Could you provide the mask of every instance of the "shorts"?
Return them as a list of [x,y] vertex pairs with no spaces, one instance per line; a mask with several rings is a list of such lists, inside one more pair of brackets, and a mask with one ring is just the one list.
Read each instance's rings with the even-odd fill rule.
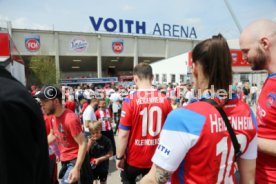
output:
[[136,182],[137,176],[141,175],[144,176],[149,172],[150,168],[139,168],[125,164],[124,171],[121,172],[121,176],[123,184],[136,184]]
[[96,180],[100,180],[100,182],[105,182],[107,180],[108,172],[109,171],[104,171],[104,172],[100,170],[94,169],[93,172],[93,181]]

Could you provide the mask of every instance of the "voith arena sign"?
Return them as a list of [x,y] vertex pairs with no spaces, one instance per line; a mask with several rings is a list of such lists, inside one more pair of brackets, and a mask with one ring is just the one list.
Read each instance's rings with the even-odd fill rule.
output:
[[102,31],[116,33],[121,33],[136,34],[147,35],[151,34],[157,36],[170,37],[185,38],[189,38],[196,39],[197,37],[196,31],[194,27],[185,26],[181,25],[163,24],[155,23],[153,27],[150,30],[145,21],[125,20],[122,19],[116,20],[112,18],[105,18],[101,17],[97,18],[90,16],[90,20],[93,28],[95,32]]

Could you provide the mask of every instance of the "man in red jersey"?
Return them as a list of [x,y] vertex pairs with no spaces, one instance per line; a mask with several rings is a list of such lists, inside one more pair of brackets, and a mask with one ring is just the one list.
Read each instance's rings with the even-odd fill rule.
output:
[[269,75],[264,84],[260,95],[258,100],[256,113],[258,125],[258,153],[256,173],[256,183],[276,183],[276,23],[272,21],[268,20],[259,20],[254,22],[244,29],[240,37],[240,46],[243,53],[244,59],[248,61],[251,64],[252,70],[267,70]]
[[138,89],[135,93],[128,95],[124,100],[122,108],[118,137],[118,143],[116,159],[116,165],[118,169],[122,169],[122,182],[131,184],[135,183],[136,177],[141,174],[145,175],[149,170],[152,165],[151,158],[159,141],[159,134],[163,126],[165,120],[168,114],[172,109],[170,102],[166,97],[166,96],[160,93],[152,87],[152,82],[153,78],[152,69],[150,65],[143,63],[139,63],[134,69],[133,76],[134,74],[134,81]]
[[53,86],[44,86],[36,97],[41,100],[41,105],[43,110],[46,115],[53,115],[52,119],[50,132],[48,136],[49,145],[55,141],[57,142],[60,153],[60,159],[62,163],[62,168],[59,175],[61,180],[61,184],[73,183],[77,182],[80,178],[80,173],[81,167],[85,157],[86,149],[86,142],[84,137],[79,119],[75,113],[70,110],[66,109],[62,107],[62,95],[61,91],[57,88]]
[[64,107],[65,105],[65,108],[67,108],[73,111],[74,112],[75,112],[76,106],[76,102],[74,100],[74,96],[73,95],[69,95],[68,98],[67,102],[66,100]]

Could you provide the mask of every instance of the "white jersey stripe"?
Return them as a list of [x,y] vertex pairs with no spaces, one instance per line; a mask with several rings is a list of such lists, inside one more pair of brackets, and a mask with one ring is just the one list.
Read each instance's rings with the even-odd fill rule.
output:
[[183,160],[183,159],[186,155],[189,149],[191,149],[196,143],[199,137],[199,136],[188,133],[167,130],[163,130],[161,133],[160,137],[160,141],[158,146],[152,159],[153,162],[157,165],[168,171],[175,171]]

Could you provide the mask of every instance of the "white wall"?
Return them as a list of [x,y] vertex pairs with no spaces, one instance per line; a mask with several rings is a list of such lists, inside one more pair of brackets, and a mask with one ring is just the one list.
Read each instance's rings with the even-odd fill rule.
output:
[[[56,55],[55,34],[56,32],[58,35],[58,54],[61,56],[97,56],[97,48],[99,40],[98,37],[100,34],[101,48],[101,52],[102,56],[121,56],[134,57],[135,53],[135,37],[128,35],[105,34],[85,33],[76,32],[54,31],[45,31],[22,29],[12,29],[13,40],[19,51],[21,55]],[[183,53],[192,49],[196,42],[200,40],[188,40],[171,38],[167,38],[144,36],[137,36],[137,50],[138,57],[158,57],[162,58],[166,57],[166,53],[170,57]],[[40,36],[40,40],[41,46],[39,50],[35,52],[28,51],[25,47],[25,36],[32,35],[32,34]],[[71,40],[76,37],[79,37],[87,41],[88,45],[87,50],[79,52],[70,49],[70,44]],[[122,53],[118,54],[113,52],[112,47],[112,41],[115,39],[122,39],[124,43],[124,49]]]
[[164,73],[167,77],[167,83],[169,83],[171,82],[172,74],[176,75],[175,76],[175,83],[180,83],[180,75],[187,75],[188,56],[188,53],[186,53],[173,57],[159,61],[156,62],[151,64],[153,71],[154,76],[155,78],[156,74],[159,74],[159,81],[156,82],[160,83],[164,83],[162,81],[162,76]]
[[[59,54],[65,56],[97,56],[97,44],[98,40],[96,36],[86,35],[69,34],[63,33],[64,34],[59,34]],[[85,40],[88,44],[86,49],[82,51],[76,51],[71,48],[71,43],[72,39],[75,39],[78,38]]]
[[227,42],[229,46],[229,48],[234,49],[240,49],[239,43],[239,39],[233,39],[231,40],[227,40]]
[[[23,31],[21,32],[13,32],[12,37],[13,40],[15,44],[21,55],[54,55],[55,53],[54,35],[52,33],[46,32],[38,32],[40,33],[27,31]],[[25,44],[25,37],[32,35],[39,35],[40,37],[40,48],[38,51],[34,52],[30,52],[30,51],[26,49]]]
[[168,55],[169,57],[173,57],[187,52],[192,50],[197,43],[201,41],[197,40],[184,40],[186,41],[180,40],[169,40],[168,43]]

